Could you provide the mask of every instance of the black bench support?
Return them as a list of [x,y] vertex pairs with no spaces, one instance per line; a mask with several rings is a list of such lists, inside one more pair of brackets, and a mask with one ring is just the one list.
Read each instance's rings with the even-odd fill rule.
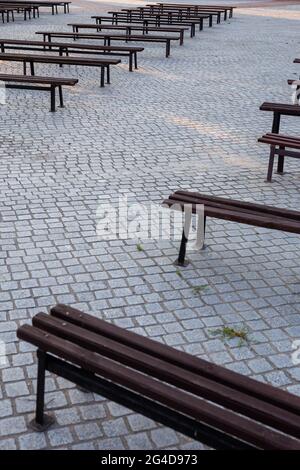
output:
[[239,440],[218,431],[208,426],[195,421],[158,403],[126,389],[107,380],[97,376],[38,349],[38,381],[35,419],[31,423],[31,427],[38,431],[45,431],[54,421],[52,416],[44,413],[45,373],[46,370],[70,381],[76,384],[81,388],[100,395],[119,404],[171,428],[185,435],[217,449],[254,449],[256,448]]
[[29,85],[6,83],[5,86],[7,88],[14,89],[33,90],[46,91],[50,91],[50,111],[55,113],[56,109],[56,88],[58,88],[59,93],[60,107],[64,107],[63,100],[62,86],[60,85],[56,85],[54,84],[49,86]]

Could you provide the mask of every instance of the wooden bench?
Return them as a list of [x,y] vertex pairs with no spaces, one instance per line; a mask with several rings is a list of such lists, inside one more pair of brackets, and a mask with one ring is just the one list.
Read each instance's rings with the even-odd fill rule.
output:
[[117,59],[94,59],[78,57],[57,57],[49,55],[27,54],[20,54],[0,53],[0,61],[8,61],[12,62],[14,61],[23,63],[23,71],[26,76],[26,67],[28,63],[30,66],[31,75],[35,75],[34,65],[37,63],[51,64],[66,65],[89,66],[90,67],[100,67],[101,72],[100,77],[100,86],[104,88],[105,82],[105,69],[107,72],[107,83],[110,83],[110,66],[119,64],[121,61]]
[[108,46],[95,45],[91,44],[78,44],[63,42],[65,43],[28,40],[18,40],[1,38],[0,41],[0,49],[2,53],[12,49],[21,50],[47,50],[53,52],[58,52],[61,57],[64,54],[69,55],[70,53],[91,54],[96,54],[118,56],[127,56],[129,59],[129,71],[133,71],[133,61],[135,69],[137,69],[137,53],[144,51],[143,47]]
[[104,41],[104,45],[111,46],[112,41],[122,41],[127,43],[131,41],[135,42],[154,43],[162,43],[166,45],[165,53],[166,57],[170,56],[171,41],[179,41],[181,37],[177,36],[152,36],[148,34],[144,35],[122,35],[112,34],[104,33],[106,34],[74,33],[57,32],[49,31],[39,31],[35,34],[42,34],[44,38],[47,38],[47,41],[51,41],[51,38],[73,38],[74,40],[79,39],[89,39],[102,40]]
[[[140,18],[162,15],[167,16],[168,19],[182,21],[199,18],[200,17],[206,18],[209,20],[209,27],[212,27],[213,23],[213,17],[216,16],[217,18],[217,23],[220,23],[221,12],[214,10],[209,10],[193,12],[178,8],[174,8],[170,7],[162,9],[158,5],[154,8],[150,8],[146,6],[145,7],[127,8],[122,8],[121,11],[126,13],[130,16],[136,15]],[[207,14],[209,17],[207,18]]]
[[[189,28],[174,28],[170,27],[166,28],[159,26],[151,26],[146,22],[142,22],[143,24],[139,26],[132,24],[105,24],[105,25],[101,23],[101,16],[94,16],[91,18],[96,19],[96,24],[92,24],[88,23],[87,24],[81,23],[69,23],[68,26],[71,26],[74,33],[79,33],[80,30],[85,29],[94,29],[97,31],[101,31],[102,29],[111,30],[117,30],[126,31],[126,35],[131,36],[133,35],[133,31],[142,31],[142,35],[144,36],[150,32],[156,32],[179,33],[179,43],[182,47],[184,35],[184,31]],[[159,37],[157,36],[148,36],[151,37]]]
[[14,21],[14,9],[12,8],[8,8],[4,6],[0,6],[0,10],[2,21],[2,23],[5,23],[5,18],[6,20],[6,22],[9,23],[11,18],[12,21]]
[[224,13],[224,20],[227,20],[227,10],[222,8],[206,7],[199,8],[195,9],[187,6],[188,7],[178,6],[180,7],[169,5],[162,5],[156,4],[158,5],[146,5],[146,8],[153,12],[166,12],[171,11],[176,13],[182,17],[188,18],[199,14],[208,13],[212,14],[217,17],[217,23],[221,23],[221,14]]
[[31,325],[22,325],[17,332],[17,337],[37,347],[38,363],[36,413],[31,425],[35,430],[44,431],[54,422],[52,416],[44,413],[45,389],[45,372],[49,371],[91,392],[99,394],[130,409],[217,449],[277,449],[283,450],[300,449],[300,398],[270,385],[262,383],[199,358],[121,328],[66,305],[57,305],[51,309],[50,314],[40,313],[34,316]]
[[[210,196],[195,192],[179,190],[169,196],[169,198],[163,201],[163,206],[176,210],[180,210],[184,212],[191,208],[193,213],[196,214],[199,208],[203,208],[202,214],[204,219],[203,222],[203,242],[205,236],[206,218],[210,217],[260,227],[284,231],[292,233],[300,234],[300,212],[291,210],[258,204]],[[189,262],[185,262],[186,248],[191,221],[189,216],[185,221],[178,258],[176,264],[184,266]]]
[[29,4],[36,6],[39,8],[45,7],[47,8],[51,8],[52,14],[52,15],[57,14],[58,14],[58,6],[62,6],[64,11],[64,13],[69,13],[70,9],[69,10],[69,5],[73,2],[69,1],[50,1],[42,0],[38,1],[32,0],[28,1],[26,0],[22,0],[12,1],[6,0],[7,5],[10,5],[11,3],[16,4],[21,6],[26,6]]
[[[263,143],[270,145],[270,152],[269,163],[266,182],[272,182],[272,177],[273,171],[274,159],[277,154],[278,160],[277,174],[283,174],[284,168],[284,158],[287,157],[300,158],[300,138],[293,137],[280,134],[267,133],[257,140],[258,142]],[[297,149],[295,150],[288,150],[290,149]]]
[[191,37],[195,37],[196,25],[199,25],[199,31],[203,30],[203,23],[204,19],[208,18],[209,20],[209,15],[203,15],[199,17],[188,20],[176,20],[167,15],[161,15],[157,14],[155,17],[150,15],[148,16],[144,15],[143,19],[136,15],[128,15],[123,12],[107,12],[112,15],[112,23],[118,24],[118,21],[124,22],[135,23],[141,23],[145,25],[153,25],[157,26],[168,25],[172,26],[173,25],[186,26],[190,27],[191,34],[190,32]]
[[56,109],[55,97],[57,88],[59,93],[60,107],[64,107],[62,88],[64,86],[74,86],[78,81],[78,79],[68,78],[55,77],[33,76],[24,76],[4,74],[0,74],[0,81],[4,82],[6,88],[19,89],[26,89],[33,90],[46,91],[50,92],[50,111],[55,113]]
[[34,5],[30,4],[25,5],[23,6],[16,3],[10,3],[8,4],[0,2],[0,11],[2,18],[2,22],[4,23],[6,17],[6,22],[15,21],[15,13],[23,13],[23,18],[26,22],[27,18],[31,19],[31,15],[32,13],[34,18],[39,15],[38,7]]
[[[145,34],[149,30],[151,31],[150,27],[157,28],[157,31],[170,32],[171,29],[179,29],[177,28],[188,30],[190,29],[191,33],[191,38],[195,37],[195,27],[190,25],[183,25],[182,23],[174,24],[176,23],[171,24],[167,22],[162,22],[158,25],[156,19],[148,19],[132,18],[131,21],[127,17],[121,18],[102,15],[96,15],[91,17],[92,19],[96,19],[96,24],[110,23],[113,26],[121,25],[122,26],[129,25],[136,26],[140,25],[140,26]],[[179,32],[181,35],[181,31],[175,31],[173,32]],[[156,31],[154,28],[153,31]]]
[[102,16],[92,16],[91,18],[96,20],[96,25],[97,23],[99,31],[104,29],[109,30],[122,30],[126,31],[126,34],[132,34],[132,31],[142,31],[142,34],[148,34],[150,30],[150,32],[163,32],[178,33],[180,36],[180,45],[183,45],[184,41],[184,32],[189,29],[186,27],[160,27],[150,26],[146,24],[140,26],[132,24],[102,24],[101,21]]
[[228,19],[227,18],[227,12],[229,12],[229,18],[233,18],[233,11],[236,7],[235,6],[227,5],[216,5],[188,4],[168,3],[157,3],[163,8],[170,6],[173,6],[179,8],[186,8],[190,9],[191,13],[193,11],[198,12],[196,11],[208,8],[206,9],[220,9],[224,10],[224,20]]
[[136,7],[137,10],[147,9],[151,12],[167,12],[171,11],[183,16],[188,17],[199,14],[208,12],[218,16],[227,11],[225,8],[210,6],[212,7],[205,6],[201,7],[193,8],[189,6],[183,6],[163,4],[148,4],[142,7]]
[[279,133],[280,127],[281,115],[293,116],[300,116],[300,106],[296,104],[275,103],[271,102],[264,102],[259,109],[263,111],[268,111],[273,112],[272,133]]

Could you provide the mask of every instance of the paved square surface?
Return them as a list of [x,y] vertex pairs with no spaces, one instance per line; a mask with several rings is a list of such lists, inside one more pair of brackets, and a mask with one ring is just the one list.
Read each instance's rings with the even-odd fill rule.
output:
[[[300,339],[300,291],[299,236],[218,221],[208,221],[207,250],[190,254],[190,265],[178,273],[173,263],[178,251],[178,241],[140,241],[143,250],[139,251],[135,240],[104,241],[96,237],[97,209],[106,200],[116,204],[120,194],[130,193],[133,200],[158,204],[174,190],[181,188],[295,209],[299,209],[300,168],[297,161],[287,160],[285,176],[274,175],[274,184],[265,184],[268,155],[268,147],[257,143],[257,138],[271,129],[272,115],[258,111],[262,101],[292,102],[287,79],[299,77],[300,66],[291,62],[300,55],[299,40],[300,5],[273,8],[239,9],[231,20],[197,34],[193,40],[187,38],[183,47],[173,46],[170,59],[165,59],[163,45],[147,45],[140,57],[138,71],[129,74],[126,60],[112,71],[112,85],[99,89],[99,70],[38,65],[36,73],[78,77],[79,85],[65,92],[65,109],[50,114],[48,94],[13,90],[7,91],[7,104],[0,106],[1,134],[0,189],[0,340],[5,342],[9,362],[0,369],[0,449],[31,449],[50,448],[85,449],[199,449],[201,445],[109,401],[77,390],[72,384],[53,376],[48,376],[46,402],[57,418],[56,426],[44,434],[35,433],[26,428],[34,410],[36,367],[34,348],[16,341],[16,328],[40,311],[44,311],[57,302],[73,305],[106,320],[299,395],[300,367],[292,363],[293,341]],[[42,13],[39,19],[0,26],[2,37],[34,39],[36,30],[68,28],[67,22],[88,21],[91,14],[100,10],[89,1],[86,11],[73,5],[70,15]],[[225,326],[247,329],[250,342],[240,345],[238,340],[225,341],[214,331]],[[299,135],[299,121],[295,118],[283,118],[282,133]],[[0,71],[21,73],[21,65],[1,62]]]

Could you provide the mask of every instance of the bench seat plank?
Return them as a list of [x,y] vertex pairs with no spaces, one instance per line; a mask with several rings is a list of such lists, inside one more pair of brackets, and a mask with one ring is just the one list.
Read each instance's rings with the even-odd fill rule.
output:
[[20,40],[0,38],[0,47],[3,43],[3,45],[29,45],[47,47],[54,47],[52,48],[58,47],[74,49],[100,50],[109,51],[142,52],[145,48],[138,46],[106,46],[95,44],[75,44],[72,42],[55,42],[51,41],[49,42],[45,41],[31,40]]
[[[195,214],[197,204],[204,205],[204,215],[206,216],[254,226],[290,232],[300,234],[300,218],[298,214],[298,220],[294,218],[288,218],[275,215],[259,213],[254,211],[238,210],[234,207],[226,206],[226,207],[210,203],[205,200],[200,198],[195,201],[192,197],[181,195],[177,195],[176,193],[170,196],[169,199],[164,201],[163,204],[171,208],[176,203],[183,209],[185,204],[191,204]],[[297,212],[294,216],[297,217]]]
[[64,107],[62,87],[65,86],[73,86],[78,83],[78,79],[71,78],[57,77],[34,76],[9,74],[0,74],[0,80],[4,82],[4,87],[11,89],[21,89],[41,91],[50,91],[50,111],[55,113],[56,109],[55,101],[56,99],[56,89],[58,88],[60,107]]
[[90,66],[98,66],[100,67],[106,64],[109,65],[115,65],[119,64],[122,60],[105,58],[106,59],[75,57],[59,57],[51,55],[25,54],[0,53],[0,60],[15,61],[30,61],[42,63],[65,64],[73,65]]
[[64,85],[68,85],[72,86],[78,83],[78,79],[71,78],[55,77],[36,76],[18,75],[4,74],[0,74],[0,79],[1,81],[10,82],[14,82],[14,81],[22,83],[23,82],[30,83],[49,84]]
[[[163,206],[171,209],[184,211],[185,209],[192,210],[193,213],[197,213],[197,209],[201,206],[201,211],[203,207],[204,225],[204,236],[205,234],[205,222],[207,217],[211,217],[249,225],[271,229],[280,230],[296,234],[300,234],[300,212],[291,210],[258,204],[239,201],[217,197],[204,195],[200,193],[189,191],[177,191],[170,195],[168,199],[164,200],[162,204]],[[183,231],[177,265],[185,266],[186,245],[188,241],[186,234],[186,225]],[[285,150],[287,155],[299,158],[290,151]],[[192,222],[189,216],[186,220],[189,227]],[[281,151],[279,150],[279,157]]]
[[274,215],[279,217],[283,215],[294,219],[299,220],[299,212],[297,211],[284,208],[279,208],[272,206],[264,205],[246,201],[243,201],[214,196],[208,195],[193,191],[179,190],[172,194],[174,195],[191,197],[193,198],[206,201],[206,203],[219,203],[226,207],[235,208],[239,210],[248,212],[253,211],[260,213]]
[[229,410],[224,409],[197,397],[147,376],[94,352],[88,351],[82,347],[32,326],[24,325],[18,329],[18,337],[35,345],[42,351],[46,351],[83,368],[83,369],[117,383],[146,397],[161,403],[182,414],[205,423],[217,429],[246,441],[260,448],[269,449],[300,449],[300,442],[275,430],[268,428],[267,433],[265,426],[236,414]]
[[283,114],[292,116],[296,116],[300,115],[300,106],[296,104],[277,103],[269,102],[264,102],[260,107],[259,109],[265,111],[279,112]]
[[151,356],[164,361],[170,365],[174,365],[183,369],[215,381],[219,384],[227,386],[235,390],[240,391],[248,395],[262,400],[286,410],[300,415],[300,399],[292,395],[286,393],[267,384],[259,383],[252,379],[199,358],[194,357],[182,351],[176,350],[169,346],[159,343],[130,331],[127,331],[115,325],[111,324],[79,310],[62,304],[58,304],[50,310],[50,315],[73,324],[82,328],[118,342],[119,343],[133,348],[140,353],[150,354]]
[[[268,133],[259,138],[257,142],[264,143],[270,145],[270,149],[269,162],[266,181],[271,183],[272,179],[273,169],[275,155],[278,155],[278,160],[277,173],[283,174],[284,167],[285,157],[300,158],[300,138],[280,134],[272,133]],[[292,149],[294,150],[287,150]]]
[[123,345],[118,342],[68,322],[43,313],[40,313],[33,318],[33,326],[83,347],[90,351],[96,352],[134,369],[147,374],[203,398],[208,399],[270,426],[274,426],[280,430],[296,437],[300,438],[300,420],[295,422],[294,414],[269,404],[268,402],[256,399],[241,392],[220,384],[216,387],[216,382],[205,378],[200,375],[184,370],[161,359],[156,358],[149,354],[137,352],[135,348]]

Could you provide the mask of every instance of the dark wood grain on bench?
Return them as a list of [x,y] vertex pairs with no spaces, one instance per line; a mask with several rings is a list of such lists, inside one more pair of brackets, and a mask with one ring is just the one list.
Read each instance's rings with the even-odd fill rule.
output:
[[[51,309],[51,315],[40,313],[33,318],[33,326],[24,325],[18,329],[18,337],[33,344],[39,348],[39,363],[37,409],[36,418],[43,427],[44,414],[43,404],[45,370],[53,371],[66,378],[72,376],[75,383],[90,385],[93,391],[105,383],[104,396],[109,397],[109,386],[113,396],[119,403],[128,403],[128,397],[133,397],[132,408],[164,423],[173,423],[174,428],[191,436],[194,425],[193,437],[220,448],[231,448],[300,449],[300,424],[299,419],[300,399],[266,384],[262,384],[246,377],[133,333],[129,332],[77,310],[63,305],[59,305]],[[81,369],[74,370],[74,366]]]
[[129,17],[136,16],[140,18],[153,17],[157,17],[161,14],[161,17],[166,17],[170,21],[187,21],[191,19],[195,19],[200,18],[209,20],[209,27],[213,27],[213,17],[216,16],[217,18],[217,23],[220,23],[221,12],[214,10],[205,10],[193,12],[187,10],[169,7],[167,8],[162,8],[158,6],[152,8],[146,7],[126,8],[122,8],[120,12],[126,12]]
[[172,19],[166,15],[145,16],[141,18],[137,15],[128,15],[123,12],[107,12],[112,15],[112,23],[116,24],[120,21],[123,23],[137,23],[145,25],[154,25],[159,27],[163,25],[176,26],[174,25],[185,26],[189,26],[190,30],[190,36],[195,37],[196,25],[199,25],[199,31],[203,30],[203,23],[205,18],[209,18],[209,15],[202,15],[202,17],[194,18],[187,20],[178,20]]
[[31,72],[31,76],[35,74],[34,69],[34,64],[37,63],[55,64],[64,65],[74,65],[83,66],[100,67],[101,70],[100,85],[102,88],[104,85],[104,78],[105,69],[107,69],[108,76],[107,80],[109,84],[109,66],[118,64],[122,61],[115,59],[96,59],[92,58],[72,57],[59,57],[47,55],[29,54],[22,54],[20,53],[16,54],[4,53],[0,53],[0,60],[5,61],[14,61],[23,63],[24,71],[24,75],[26,75],[26,64],[29,63]]
[[56,105],[55,101],[56,89],[58,89],[60,105],[60,107],[64,107],[62,88],[64,86],[73,86],[78,83],[78,79],[58,77],[32,76],[23,75],[23,76],[18,75],[6,74],[0,74],[0,81],[4,82],[6,88],[21,89],[25,89],[43,91],[50,91],[50,111],[55,113],[56,109]]
[[[278,158],[277,174],[283,174],[285,157],[300,158],[300,138],[296,138],[296,137],[273,133],[267,133],[257,140],[258,142],[263,143],[270,145],[270,150],[269,163],[267,175],[267,182],[271,182],[272,178],[273,169],[274,161],[276,154]],[[287,149],[297,149],[295,150],[289,150]]]
[[[300,234],[300,212],[259,204],[245,202],[211,196],[189,191],[177,191],[172,194],[162,203],[166,207],[178,209],[184,211],[185,204],[190,204],[192,208],[193,213],[196,213],[197,206],[204,206],[204,229],[206,224],[206,218],[210,217],[260,227],[271,229],[280,230],[292,233]],[[185,266],[186,245],[188,240],[184,229],[182,237],[179,254],[177,262],[180,265]]]
[[137,53],[143,51],[144,47],[112,46],[106,46],[90,44],[75,44],[72,42],[56,42],[29,40],[15,40],[2,38],[0,41],[0,49],[3,54],[7,49],[28,50],[47,50],[53,52],[57,52],[62,56],[64,52],[67,55],[74,53],[95,54],[119,56],[125,56],[129,57],[129,71],[133,71],[133,61],[137,70]]
[[183,45],[184,41],[184,32],[190,28],[184,27],[163,27],[149,26],[149,24],[138,25],[129,23],[123,24],[102,24],[103,16],[92,16],[91,18],[95,20],[99,30],[105,29],[106,30],[125,30],[128,34],[132,34],[132,31],[142,31],[143,34],[147,34],[150,32],[175,33],[179,33],[180,37],[180,45]]
[[127,43],[132,41],[135,42],[164,43],[166,48],[165,56],[169,58],[170,52],[171,41],[179,41],[181,36],[154,36],[148,34],[144,35],[127,35],[110,34],[106,33],[102,34],[78,33],[67,33],[63,32],[43,31],[37,31],[36,34],[42,34],[44,38],[50,41],[52,37],[70,38],[77,39],[89,39],[104,40],[104,45],[110,46],[112,41],[122,41]]
[[[260,106],[260,110],[265,111],[269,111],[273,112],[273,119],[271,133],[275,134],[280,132],[281,117],[282,115],[293,116],[300,116],[300,106],[297,104],[275,103],[273,102],[265,102]],[[271,147],[267,179],[270,183],[272,177],[273,163],[276,149]],[[283,173],[284,161],[284,157],[282,154],[278,156],[278,166],[277,170],[278,174]]]

